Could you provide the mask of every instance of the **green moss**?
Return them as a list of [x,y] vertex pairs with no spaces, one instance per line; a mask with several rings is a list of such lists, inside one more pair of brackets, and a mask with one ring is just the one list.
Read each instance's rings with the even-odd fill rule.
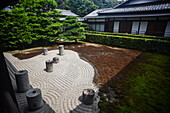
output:
[[170,87],[170,79],[169,75],[170,71],[170,63],[169,56],[162,55],[158,54],[145,53],[146,56],[142,58],[143,61],[136,63],[133,69],[128,70],[127,74],[125,75],[129,77],[129,80],[124,84],[130,86],[130,89],[124,89],[127,95],[126,96],[126,102],[123,102],[123,106],[119,106],[119,108],[118,113],[125,111],[135,112],[142,113],[146,112],[147,113],[168,113],[169,111],[170,99],[169,95]]
[[170,95],[169,97],[170,91],[170,62],[170,56],[154,53],[147,53],[145,52],[136,59],[126,70],[122,73],[126,79],[126,81],[122,81],[122,83],[119,94],[124,94],[123,98],[124,99],[120,101],[120,105],[115,106],[114,101],[113,103],[107,102],[100,102],[99,104],[99,108],[101,108],[101,113],[169,113],[170,111],[170,107],[169,109],[170,103]]
[[99,104],[100,109],[102,106],[102,110],[101,113],[112,113],[112,112],[114,109],[113,104],[109,102],[105,102],[107,101],[104,102]]

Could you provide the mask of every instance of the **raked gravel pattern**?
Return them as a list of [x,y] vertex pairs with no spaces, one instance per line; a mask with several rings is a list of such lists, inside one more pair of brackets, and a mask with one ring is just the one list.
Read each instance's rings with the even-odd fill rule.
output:
[[[97,105],[96,101],[93,105],[86,105],[82,104],[81,100],[82,92],[83,89],[90,88],[94,89],[96,91],[98,90],[93,83],[94,72],[94,68],[87,62],[81,59],[80,59],[79,55],[75,52],[70,50],[65,50],[63,56],[58,55],[59,51],[57,50],[51,50],[53,51],[48,51],[48,55],[38,55],[29,59],[24,60],[20,60],[9,53],[4,53],[4,55],[14,66],[17,70],[27,70],[29,75],[30,84],[35,88],[40,88],[42,93],[43,98],[53,109],[56,113],[87,113],[93,113],[97,112]],[[57,64],[53,64],[53,72],[49,73],[45,71],[46,66],[45,63],[46,60],[52,60],[54,56],[59,58],[59,63]]]

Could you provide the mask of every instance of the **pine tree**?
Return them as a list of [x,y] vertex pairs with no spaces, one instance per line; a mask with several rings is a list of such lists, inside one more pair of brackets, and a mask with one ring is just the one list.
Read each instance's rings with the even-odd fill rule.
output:
[[62,39],[63,39],[67,41],[75,40],[76,43],[77,41],[77,39],[84,39],[85,37],[85,33],[84,35],[85,30],[84,27],[81,26],[85,25],[83,23],[78,21],[77,17],[71,16],[67,16],[63,21],[64,30],[66,30],[61,34],[58,36]]
[[23,45],[23,48],[25,44],[31,44],[33,41],[41,39],[49,39],[50,41],[54,41],[57,37],[58,39],[58,34],[60,33],[60,29],[62,25],[59,21],[59,17],[61,14],[56,10],[57,6],[56,2],[53,0],[22,0],[17,4],[12,6],[12,11],[7,11],[1,10],[0,17],[1,24],[0,29],[1,43],[2,43],[4,47],[18,47],[19,45]]

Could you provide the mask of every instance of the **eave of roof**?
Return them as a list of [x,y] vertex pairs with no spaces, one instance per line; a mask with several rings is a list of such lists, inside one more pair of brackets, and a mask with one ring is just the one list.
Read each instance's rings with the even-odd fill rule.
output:
[[166,13],[162,14],[158,13],[160,14],[130,14],[122,15],[124,14],[120,15],[115,15],[101,16],[90,16],[87,18],[114,18],[127,17],[149,17],[162,16],[170,16],[170,13]]
[[94,11],[90,13],[83,18],[85,18],[93,16],[98,16],[98,12],[109,10],[114,8],[104,8],[102,9],[97,9]]
[[77,17],[80,16],[74,13],[69,10],[57,9],[55,10],[61,11],[61,14],[65,16],[75,16]]

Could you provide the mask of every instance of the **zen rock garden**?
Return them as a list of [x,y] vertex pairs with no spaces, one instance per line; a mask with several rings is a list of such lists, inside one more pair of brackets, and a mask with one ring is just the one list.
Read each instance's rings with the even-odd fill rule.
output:
[[[64,45],[59,45],[58,50],[54,50],[50,51],[46,48],[42,49],[44,50],[43,54],[37,56],[30,59],[24,60],[19,60],[14,58],[11,54],[7,53],[4,54],[9,61],[19,70],[15,74],[17,90],[15,93],[26,98],[25,106],[22,111],[26,111],[30,113],[43,113],[47,113],[48,109],[50,111],[48,113],[52,113],[56,112],[57,113],[76,112],[85,113],[94,112],[98,113],[98,107],[97,105],[98,101],[96,98],[98,93],[94,93],[99,89],[93,84],[94,68],[87,62],[81,59],[77,53],[73,51],[69,50],[64,50]],[[81,102],[78,98],[82,97]]]

